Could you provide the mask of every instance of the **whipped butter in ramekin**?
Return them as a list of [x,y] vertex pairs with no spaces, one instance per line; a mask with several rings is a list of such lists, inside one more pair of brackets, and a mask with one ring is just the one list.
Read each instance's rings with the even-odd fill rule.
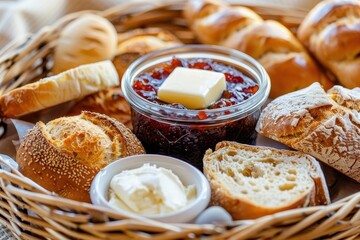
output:
[[176,175],[170,170],[155,165],[145,164],[139,168],[123,171],[116,175],[111,179],[109,191],[109,204],[120,209],[139,214],[148,215],[165,214],[177,211],[185,207],[196,198],[196,188],[194,185],[184,186],[177,175]]

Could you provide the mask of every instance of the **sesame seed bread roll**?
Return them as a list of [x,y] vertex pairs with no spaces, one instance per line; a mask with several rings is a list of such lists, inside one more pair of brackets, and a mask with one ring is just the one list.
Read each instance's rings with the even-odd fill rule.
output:
[[268,147],[252,146],[233,142],[223,141],[216,145],[215,151],[208,149],[203,159],[204,167],[204,173],[210,183],[211,189],[211,201],[212,205],[218,205],[226,209],[232,216],[234,220],[245,219],[253,219],[285,210],[303,207],[326,204],[330,204],[330,199],[324,176],[319,164],[315,159],[309,155],[294,151],[276,149]]
[[91,94],[109,87],[119,85],[119,78],[116,70],[113,64],[110,60],[84,65],[66,71],[57,75],[45,78],[33,83],[27,84],[8,92],[0,97],[0,117],[6,117],[13,118],[17,117],[53,106]]
[[59,118],[51,121],[46,124],[39,122],[24,137],[21,142],[16,159],[21,173],[34,181],[48,190],[56,193],[63,197],[84,202],[90,202],[90,198],[89,191],[92,180],[99,170],[116,159],[132,155],[146,153],[140,142],[131,131],[118,121],[107,116],[96,113],[83,111],[82,114],[76,116]]

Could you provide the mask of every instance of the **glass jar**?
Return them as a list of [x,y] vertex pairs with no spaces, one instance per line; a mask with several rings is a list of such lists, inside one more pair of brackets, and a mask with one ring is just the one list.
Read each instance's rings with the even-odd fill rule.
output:
[[[205,151],[210,148],[214,148],[217,143],[224,140],[233,141],[248,144],[255,144],[257,134],[255,128],[262,107],[268,97],[270,89],[270,80],[265,70],[256,60],[241,52],[231,49],[216,46],[202,45],[183,45],[154,52],[140,58],[129,66],[122,79],[122,90],[132,109],[132,117],[133,131],[142,143],[148,153],[161,154],[179,158],[202,170],[202,161]],[[160,64],[171,60],[174,56],[180,58],[207,58],[234,67],[258,83],[259,89],[253,96],[235,105],[214,109],[191,110],[187,109],[179,109],[164,105],[157,104],[145,99],[136,93],[132,86],[134,79],[142,73],[149,72]],[[208,117],[204,119],[196,119],[200,111]]]

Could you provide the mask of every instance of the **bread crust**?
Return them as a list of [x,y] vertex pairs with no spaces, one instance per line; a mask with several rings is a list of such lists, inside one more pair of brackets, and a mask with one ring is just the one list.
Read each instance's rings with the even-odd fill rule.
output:
[[132,129],[131,116],[131,108],[129,104],[124,97],[122,92],[119,87],[111,87],[104,90],[90,95],[77,102],[69,111],[66,115],[72,116],[80,114],[83,110],[104,114],[111,117],[116,119],[127,127],[127,128]]
[[306,88],[280,97],[271,102],[262,112],[257,125],[256,130],[267,137],[271,138],[295,149],[309,154],[352,178],[360,183],[360,116],[359,112],[360,100],[360,88],[350,90],[339,86],[335,86],[326,93],[319,84],[315,83]]
[[[245,219],[251,219],[286,210],[295,208],[326,204],[330,204],[330,199],[325,180],[319,164],[314,158],[308,155],[288,150],[281,150],[267,147],[251,146],[234,142],[224,141],[216,145],[214,152],[210,149],[205,153],[204,160],[204,172],[210,183],[212,195],[211,196],[211,203],[214,205],[219,205],[225,208],[232,216],[234,220]],[[228,149],[241,149],[255,154],[260,151],[265,152],[268,158],[276,159],[279,155],[284,156],[296,156],[307,160],[315,171],[316,175],[311,176],[314,182],[314,186],[309,190],[304,192],[296,199],[288,203],[281,206],[272,207],[259,205],[246,198],[233,193],[231,191],[220,179],[219,172],[214,172],[211,168],[211,161],[214,161],[216,154],[221,155]],[[218,158],[218,161],[226,161],[224,156]]]
[[[16,158],[21,173],[34,181],[48,190],[55,192],[63,197],[84,202],[90,202],[90,198],[89,191],[92,180],[99,170],[114,160],[119,158],[137,154],[143,154],[145,151],[140,142],[133,133],[122,124],[111,118],[105,115],[91,112],[84,112],[73,121],[68,117],[64,117],[56,120],[54,126],[48,127],[53,124],[50,122],[45,125],[43,122],[38,122],[21,141]],[[63,132],[63,137],[54,137],[54,132],[57,131],[56,125],[65,124],[70,124],[82,120],[94,126],[84,129],[79,128],[72,133]],[[111,149],[101,149],[98,143],[103,140],[96,140],[101,136],[85,135],[96,127],[102,130],[103,135],[111,141]]]
[[269,20],[264,21],[262,18],[250,9],[243,7],[230,6],[219,1],[203,0],[190,0],[183,13],[188,21],[190,27],[202,43],[221,45],[241,51],[251,56],[260,62],[269,74],[271,81],[271,86],[270,97],[273,98],[308,86],[314,82],[319,82],[327,89],[334,85],[323,72],[321,68],[311,57],[306,50],[290,30],[277,21]]
[[151,52],[162,48],[171,47],[182,44],[180,40],[176,36],[169,32],[165,30],[158,28],[148,28],[146,29],[134,29],[134,30],[119,34],[118,39],[117,51],[116,55],[127,53],[138,53],[144,55]]
[[119,85],[119,79],[115,68],[111,61],[104,61],[96,63],[79,66],[79,67],[66,71],[55,76],[48,77],[33,83],[27,84],[21,87],[15,89],[5,94],[0,97],[0,116],[3,117],[14,118],[66,102],[75,99],[80,98],[108,87]]
[[318,60],[323,65],[334,74],[341,84],[348,88],[360,87],[360,63],[359,59],[360,46],[359,42],[360,36],[360,2],[356,0],[327,0],[319,3],[309,12],[299,27],[297,34],[299,39],[310,51]]

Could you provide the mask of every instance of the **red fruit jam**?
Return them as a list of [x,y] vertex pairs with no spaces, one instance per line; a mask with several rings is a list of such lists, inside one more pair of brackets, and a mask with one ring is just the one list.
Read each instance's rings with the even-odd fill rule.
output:
[[[171,61],[162,64],[150,72],[146,72],[135,78],[133,85],[133,88],[138,95],[156,104],[165,105],[175,108],[186,109],[183,105],[176,103],[168,104],[161,101],[157,96],[158,89],[176,67],[181,67],[207,70],[224,73],[226,81],[226,89],[224,90],[220,99],[210,105],[207,109],[214,109],[226,107],[239,103],[247,99],[256,93],[260,86],[253,80],[235,68],[215,61],[211,59],[203,58],[186,59],[173,57]],[[201,110],[196,118],[201,120],[207,118]]]
[[[258,83],[234,67],[206,58],[194,58],[188,59],[174,57],[169,61],[156,66],[150,70],[143,72],[134,78],[132,87],[138,95],[147,100],[158,105],[169,107],[166,108],[159,107],[159,115],[173,119],[173,121],[167,121],[134,109],[132,112],[133,130],[142,143],[148,153],[164,154],[182,159],[202,170],[202,159],[206,150],[210,148],[214,148],[217,143],[224,140],[235,141],[248,144],[254,144],[256,137],[255,126],[259,117],[260,109],[248,114],[246,117],[217,122],[217,118],[228,114],[232,114],[239,110],[228,108],[248,99],[258,91],[259,87]],[[174,103],[170,104],[162,102],[157,96],[157,92],[159,88],[173,70],[178,66],[208,70],[224,73],[227,87],[223,92],[221,98],[214,102],[206,109],[196,111],[196,114],[192,114],[194,111],[189,111],[182,105],[178,103]],[[211,111],[211,109],[220,109],[227,108],[222,111]],[[172,109],[184,109],[181,113]],[[202,122],[213,119],[213,122]],[[186,120],[186,124],[178,119]]]

